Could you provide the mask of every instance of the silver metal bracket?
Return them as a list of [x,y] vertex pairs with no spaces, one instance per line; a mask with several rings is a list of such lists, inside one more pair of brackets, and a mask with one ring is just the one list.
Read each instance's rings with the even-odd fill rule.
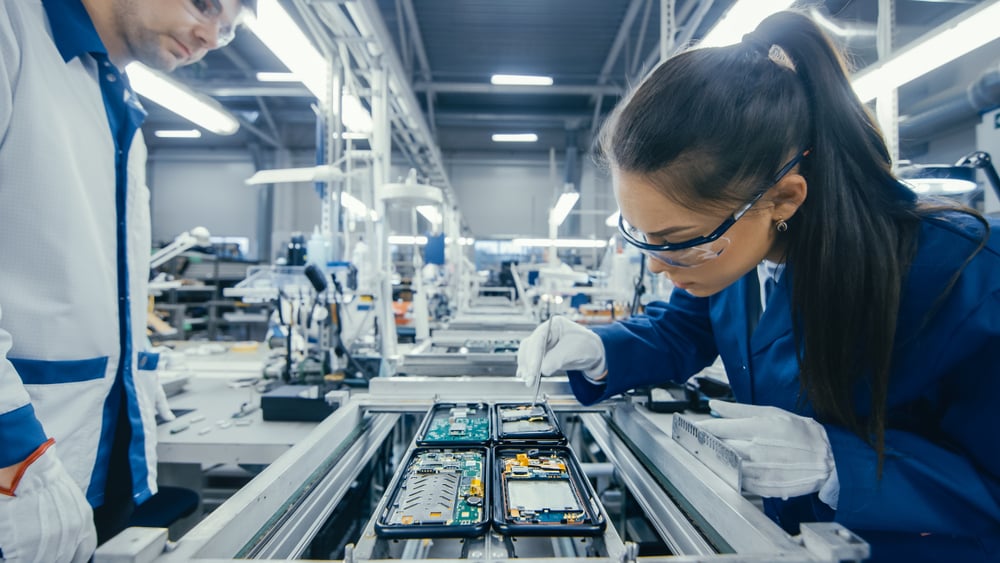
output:
[[741,470],[742,456],[722,440],[700,428],[691,418],[675,413],[673,417],[672,428],[672,436],[675,441],[736,490],[741,492]]
[[800,536],[802,544],[805,548],[819,557],[823,561],[860,561],[868,558],[870,554],[870,548],[867,542],[843,526],[833,522],[821,522],[819,523],[804,523],[800,525]]

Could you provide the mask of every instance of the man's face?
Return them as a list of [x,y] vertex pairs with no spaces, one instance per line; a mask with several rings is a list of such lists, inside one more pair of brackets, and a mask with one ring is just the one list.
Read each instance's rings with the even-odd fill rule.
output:
[[115,0],[117,26],[129,59],[136,60],[152,68],[169,72],[179,67],[201,60],[207,52],[225,45],[239,24],[244,11],[240,0]]

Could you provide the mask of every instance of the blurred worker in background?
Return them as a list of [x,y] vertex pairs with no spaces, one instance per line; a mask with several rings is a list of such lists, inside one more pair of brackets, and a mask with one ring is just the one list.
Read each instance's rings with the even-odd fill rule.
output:
[[20,0],[0,2],[0,343],[0,550],[7,561],[87,561],[98,544],[124,528],[135,505],[156,492],[154,403],[158,382],[152,372],[143,372],[137,349],[144,340],[150,234],[144,145],[139,128],[145,115],[123,69],[134,60],[165,72],[200,60],[208,51],[228,43],[245,10],[254,8],[252,0]]
[[744,454],[744,490],[763,496],[766,512],[789,533],[798,533],[799,523],[836,520],[869,541],[874,560],[986,560],[1000,553],[1000,413],[1000,239],[989,232],[998,225],[973,211],[922,200],[892,175],[889,154],[874,120],[855,94],[837,50],[810,18],[786,11],[769,17],[738,45],[690,50],[664,62],[621,104],[604,128],[601,141],[621,211],[621,236],[647,254],[650,271],[667,275],[676,287],[669,301],[648,304],[645,314],[591,331],[557,316],[521,344],[518,370],[526,378],[567,369],[574,394],[589,405],[636,387],[687,379],[721,356],[739,404],[712,402],[720,417],[701,424]]

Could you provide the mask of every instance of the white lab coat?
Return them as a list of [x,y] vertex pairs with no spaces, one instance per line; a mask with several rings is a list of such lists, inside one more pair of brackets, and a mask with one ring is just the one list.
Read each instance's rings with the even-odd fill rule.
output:
[[[131,357],[123,359],[136,367],[138,348],[145,339],[149,241],[149,193],[145,183],[145,149],[140,132],[133,141],[128,162],[128,184],[126,201],[127,259],[119,259],[116,228],[115,150],[97,77],[98,63],[88,54],[65,63],[55,47],[41,0],[0,1],[0,440],[0,467],[18,462],[50,436],[55,438],[58,456],[93,506],[102,504],[107,466],[100,458],[109,455],[114,428],[106,418],[105,404],[120,362],[118,269],[126,268],[129,276]],[[133,434],[130,450],[134,501],[141,502],[156,492],[155,373],[133,369],[126,378],[127,411]]]

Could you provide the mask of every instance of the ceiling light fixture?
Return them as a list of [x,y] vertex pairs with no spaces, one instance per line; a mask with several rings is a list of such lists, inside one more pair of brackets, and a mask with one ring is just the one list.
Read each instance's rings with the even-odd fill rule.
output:
[[154,136],[158,138],[185,138],[189,139],[194,138],[200,138],[202,135],[200,130],[196,129],[189,129],[185,130],[154,130]]
[[619,221],[620,215],[620,211],[616,211],[611,214],[605,219],[605,225],[609,227],[617,227]]
[[[258,0],[256,17],[250,16],[246,18],[246,25],[277,58],[294,74],[300,77],[302,82],[319,101],[323,106],[328,104],[327,64],[323,57],[277,0]],[[356,96],[345,93],[342,98],[344,126],[353,131],[368,132],[372,130],[372,121],[370,113],[364,108]]]
[[194,91],[174,79],[137,62],[132,62],[126,66],[126,73],[132,86],[136,92],[153,102],[173,112],[207,130],[219,135],[232,135],[240,129],[239,121],[216,100],[206,95]]
[[427,241],[427,236],[397,235],[391,235],[387,237],[388,239],[388,243],[392,245],[426,245]]
[[881,92],[897,88],[1000,37],[1000,26],[995,22],[1000,21],[1000,2],[994,2],[977,8],[972,8],[939,26],[910,43],[886,59],[875,63],[856,75],[852,82],[855,92],[864,103],[872,100]]
[[261,82],[302,82],[302,79],[297,74],[290,72],[256,72],[256,79]]
[[341,192],[340,200],[342,207],[346,209],[358,217],[367,217],[373,221],[378,221],[378,215],[376,211],[370,209],[360,200],[354,196],[346,192]]
[[442,217],[441,213],[436,206],[430,205],[420,205],[415,208],[418,213],[419,213],[433,225],[440,225],[442,221]]
[[495,74],[491,76],[491,83],[495,85],[535,86],[551,86],[553,83],[553,78],[549,76],[526,75]]
[[538,138],[537,134],[533,133],[503,134],[492,134],[492,142],[537,142]]
[[754,30],[765,18],[774,13],[789,8],[795,0],[739,0],[720,18],[718,22],[705,36],[699,43],[698,47],[715,47],[735,44],[742,40],[743,35]]
[[550,212],[548,221],[550,226],[560,226],[568,216],[570,212],[577,202],[580,196],[579,192],[573,191],[566,191],[561,194],[555,205]]

